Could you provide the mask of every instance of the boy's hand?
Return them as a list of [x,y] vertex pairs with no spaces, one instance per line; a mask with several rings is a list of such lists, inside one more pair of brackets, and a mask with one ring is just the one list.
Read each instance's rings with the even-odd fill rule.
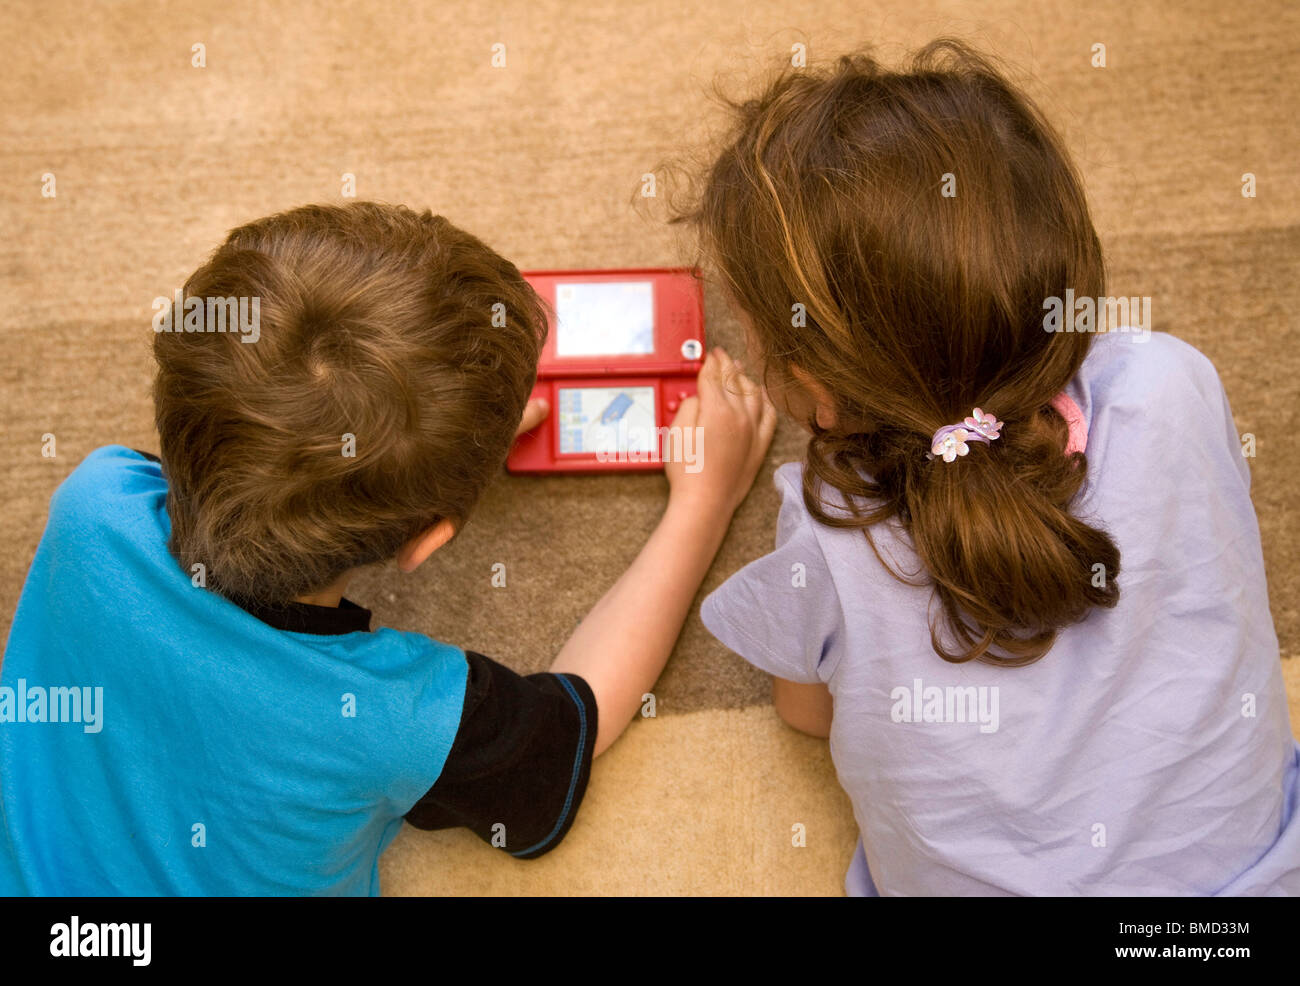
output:
[[546,418],[549,412],[549,406],[547,402],[540,398],[528,400],[519,425],[515,434],[516,438],[534,429]]
[[707,441],[692,445],[693,463],[665,462],[665,471],[671,486],[670,502],[658,526],[627,572],[609,589],[571,636],[552,665],[552,672],[579,674],[591,688],[599,709],[595,754],[604,751],[637,715],[644,697],[662,671],[703,580],[723,540],[732,514],[753,483],[775,431],[776,411],[757,385],[748,379],[724,351],[716,348],[706,359],[698,377],[698,396],[684,401],[672,424],[678,429],[702,428]]
[[684,400],[672,424],[684,431],[695,426],[703,429],[704,440],[694,445],[699,457],[689,470],[682,461],[665,462],[665,471],[671,487],[670,504],[680,503],[695,510],[723,512],[729,519],[752,485],[771,442],[777,421],[775,408],[758,385],[745,376],[738,364],[718,346],[708,354],[697,379],[698,396]]

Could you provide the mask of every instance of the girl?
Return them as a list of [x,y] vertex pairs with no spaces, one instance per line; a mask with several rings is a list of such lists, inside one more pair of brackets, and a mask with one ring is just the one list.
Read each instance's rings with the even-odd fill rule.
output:
[[839,778],[853,802],[861,838],[846,881],[850,894],[1279,894],[1300,892],[1300,748],[1291,733],[1247,470],[1224,390],[1209,360],[1170,334],[1096,331],[1059,300],[1103,297],[1104,261],[1078,176],[1057,136],[1030,101],[966,46],[944,39],[924,48],[908,72],[886,72],[867,56],[844,58],[831,72],[788,72],[738,111],[737,130],[709,173],[694,221],[746,324],[774,401],[812,432],[805,461],[780,468],[776,551],[742,569],[704,602],[703,621],[726,645],[774,677],[774,705],[791,726],[829,738]]

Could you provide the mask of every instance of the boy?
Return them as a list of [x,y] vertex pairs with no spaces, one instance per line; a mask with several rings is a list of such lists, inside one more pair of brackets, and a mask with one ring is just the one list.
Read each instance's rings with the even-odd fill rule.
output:
[[[564,838],[585,791],[591,759],[615,741],[660,673],[733,513],[751,484],[773,434],[775,411],[720,349],[705,360],[697,399],[684,403],[674,425],[706,428],[710,444],[699,473],[669,462],[670,499],[661,523],[627,573],[606,593],[545,673],[522,677],[486,657],[406,631],[369,629],[370,613],[343,597],[355,569],[391,558],[410,573],[456,533],[502,462],[517,430],[534,427],[547,410],[526,405],[546,327],[545,310],[513,265],[440,217],[372,203],[301,208],[240,227],[189,280],[169,319],[156,324],[154,394],[161,458],[113,446],[94,451],[58,489],[14,619],[0,680],[0,892],[14,894],[378,894],[378,858],[405,819],[422,828],[465,826],[519,858],[538,857]],[[204,305],[183,299],[243,300],[256,331],[216,332]]]

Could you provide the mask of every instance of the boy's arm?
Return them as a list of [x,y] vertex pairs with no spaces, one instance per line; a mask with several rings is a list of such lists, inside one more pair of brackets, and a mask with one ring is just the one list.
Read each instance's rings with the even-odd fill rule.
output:
[[[751,485],[773,435],[776,413],[757,388],[720,349],[706,360],[699,379],[699,398],[685,402],[673,425],[681,429],[703,426],[708,446],[697,446],[699,470],[691,473],[682,461],[665,464],[672,491],[664,518],[631,567],[596,605],[556,658],[550,673],[523,676],[476,652],[466,652],[467,681],[460,725],[437,782],[405,815],[410,824],[426,829],[467,826],[481,838],[519,858],[532,858],[554,849],[569,829],[586,789],[592,759],[620,735],[661,672],[699,586],[721,542],[732,515]],[[533,428],[546,414],[546,406],[530,401],[520,430]]]
[[405,815],[407,822],[424,829],[467,827],[486,842],[520,859],[531,859],[550,851],[562,841],[572,824],[587,789],[598,717],[594,696],[581,678],[544,673],[522,676],[502,664],[473,651],[466,651],[467,679],[460,725],[437,782]]
[[663,670],[695,596],[722,541],[733,514],[751,486],[773,437],[776,412],[761,391],[720,348],[707,357],[699,376],[697,397],[684,402],[672,426],[679,428],[701,427],[703,437],[698,447],[699,470],[691,473],[683,462],[665,463],[671,491],[664,517],[632,565],[596,605],[561,650],[550,671],[578,675],[591,687],[599,710],[595,755],[599,755],[623,732]]

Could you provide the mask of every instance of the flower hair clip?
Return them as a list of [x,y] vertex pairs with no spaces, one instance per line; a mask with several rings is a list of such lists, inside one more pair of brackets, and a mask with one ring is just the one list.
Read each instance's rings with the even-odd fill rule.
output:
[[937,430],[932,437],[931,450],[927,455],[927,459],[941,458],[946,462],[952,462],[959,456],[966,456],[969,451],[968,441],[975,441],[990,443],[998,438],[1004,422],[976,407],[972,414],[959,423],[944,426]]

